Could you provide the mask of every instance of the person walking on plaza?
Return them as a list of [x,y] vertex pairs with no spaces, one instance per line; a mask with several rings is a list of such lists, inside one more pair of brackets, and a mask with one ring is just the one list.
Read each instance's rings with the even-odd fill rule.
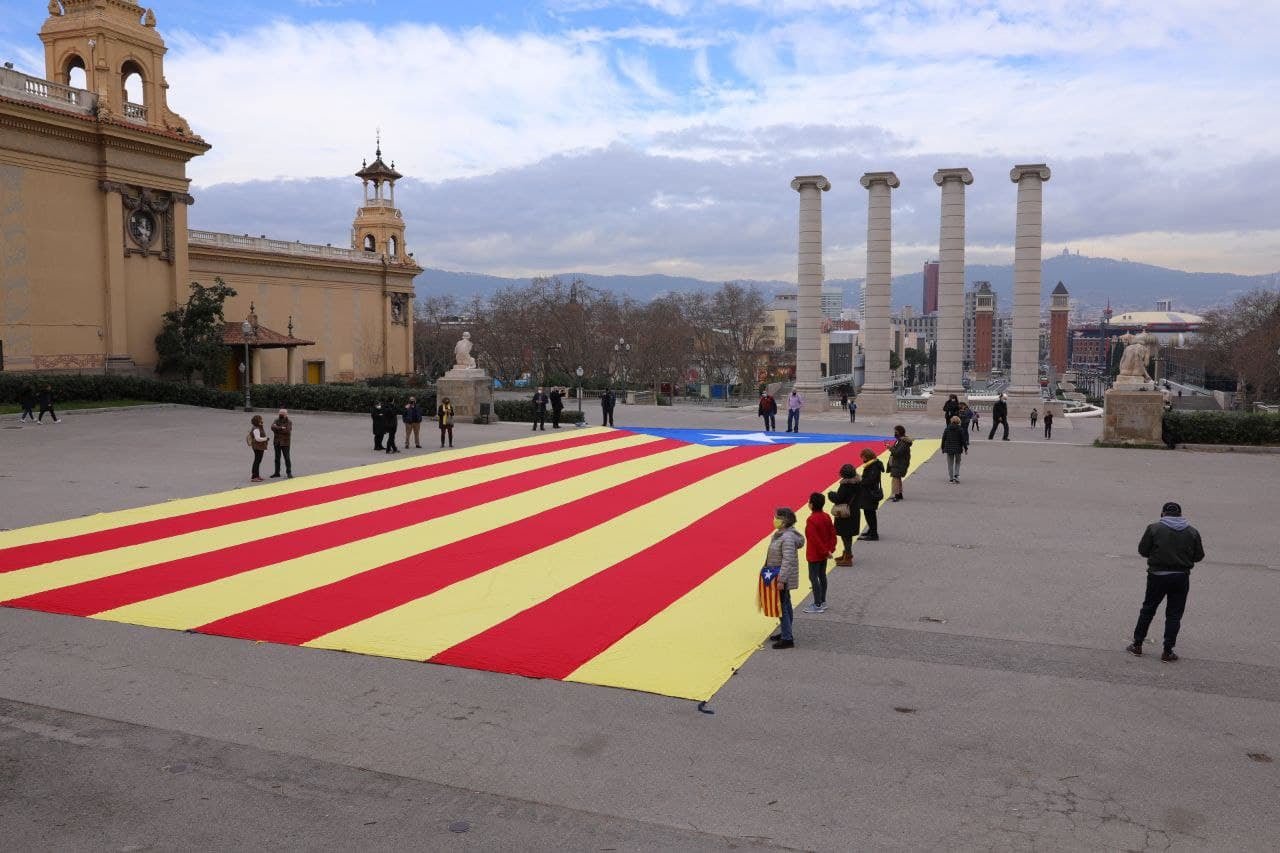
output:
[[396,434],[398,427],[399,419],[394,401],[389,399],[385,403],[382,410],[384,419],[383,424],[385,435],[385,452],[389,454],[401,452],[396,445]]
[[[1033,408],[1031,411],[1029,416],[1031,429],[1032,428],[1033,430],[1036,426],[1038,415],[1037,409]],[[1046,411],[1046,417],[1049,415],[1048,411]]]
[[38,400],[40,407],[38,422],[42,423],[44,415],[47,413],[51,415],[53,423],[62,423],[54,410],[53,403],[53,392],[51,386],[47,383],[42,386],[38,396]]
[[861,504],[859,483],[855,467],[851,464],[845,462],[839,470],[840,479],[835,490],[827,493],[827,497],[832,503],[832,515],[835,533],[839,538],[843,546],[843,553],[836,558],[835,565],[842,567],[852,566],[853,562],[851,549],[853,538],[859,534],[861,519]]
[[843,410],[847,410],[849,402],[849,396],[847,391],[842,388],[840,395],[840,405]]
[[260,473],[260,466],[268,444],[268,438],[263,425],[262,416],[254,414],[251,419],[251,428],[246,437],[246,442],[252,450],[253,459],[250,482],[263,482]]
[[1147,526],[1138,546],[1138,553],[1147,559],[1147,577],[1145,594],[1133,636],[1133,642],[1126,648],[1132,655],[1141,656],[1148,629],[1162,600],[1165,600],[1165,626],[1161,661],[1171,662],[1179,659],[1174,650],[1189,590],[1189,575],[1193,567],[1205,557],[1201,536],[1186,520],[1178,503],[1169,501],[1162,506],[1160,521]]
[[951,418],[958,415],[960,410],[961,405],[956,394],[951,394],[943,406],[944,423],[949,423]]
[[804,612],[818,614],[826,611],[827,581],[827,561],[834,555],[836,546],[836,535],[832,519],[823,509],[826,501],[822,494],[815,492],[810,495],[809,504],[811,512],[807,520],[805,529],[806,551],[806,558],[813,595],[813,602],[804,608]]
[[878,533],[877,516],[878,507],[884,496],[882,484],[882,476],[886,468],[871,448],[864,447],[860,454],[864,464],[860,477],[860,493],[862,504],[861,509],[867,524],[867,531],[859,536],[859,540],[875,541],[879,539]]
[[762,417],[764,422],[764,431],[768,432],[776,430],[776,424],[777,402],[766,390],[761,397],[758,406],[758,416]]
[[274,456],[274,472],[270,478],[281,478],[281,462],[282,456],[285,464],[286,478],[292,478],[290,450],[293,425],[286,409],[282,408],[278,411],[278,416],[273,422],[271,429],[273,434]]
[[540,429],[545,431],[546,418],[549,398],[540,385],[532,396],[532,401],[534,405],[534,417],[532,430],[536,431]]
[[24,421],[29,420],[33,422],[37,422],[36,417],[33,410],[36,403],[36,395],[32,386],[28,384],[24,384],[19,393],[19,402],[22,412],[20,421]]
[[440,403],[437,410],[437,419],[440,432],[440,447],[445,448],[447,436],[448,447],[453,448],[453,432],[455,413],[450,398],[446,397]]
[[798,587],[799,573],[798,567],[800,550],[805,544],[805,537],[793,528],[797,520],[794,512],[788,507],[780,507],[775,510],[774,521],[775,532],[770,539],[765,563],[766,567],[777,567],[778,573],[775,583],[779,592],[780,606],[780,630],[771,638],[774,649],[785,649],[794,647],[793,624],[793,612],[790,591]]
[[564,405],[564,396],[561,390],[557,387],[552,389],[548,396],[552,412],[552,420],[553,428],[557,429],[560,428],[560,420]]
[[964,430],[959,417],[954,417],[944,430],[941,442],[941,450],[946,455],[949,483],[959,483],[958,478],[962,454],[967,453],[969,446],[969,433]]
[[384,450],[385,420],[382,410],[382,402],[379,400],[374,403],[370,410],[374,440],[374,451],[380,451]]
[[890,457],[888,467],[888,472],[891,479],[891,502],[898,502],[903,500],[902,480],[907,474],[910,467],[912,439],[906,435],[906,431],[904,425],[895,425],[894,430],[894,440],[889,447]]
[[980,433],[980,414],[975,408],[972,412],[972,418],[971,427],[972,431]]
[[1051,411],[1047,409],[1043,417],[1044,439],[1051,439],[1052,429],[1054,417]]
[[849,402],[848,409],[850,417],[850,423],[856,423],[856,413],[857,409],[856,398],[851,398]]
[[788,398],[787,432],[799,432],[800,415],[803,404],[803,399],[799,393],[793,389]]
[[417,450],[421,448],[420,439],[420,431],[423,418],[423,413],[415,397],[411,396],[404,407],[403,418],[405,429],[404,448],[409,449],[411,437]]
[[616,397],[612,389],[609,387],[601,397],[602,415],[602,426],[614,426],[614,410],[616,403]]
[[993,406],[992,411],[992,425],[988,436],[988,440],[992,440],[998,427],[1003,425],[1003,440],[1009,441],[1009,427],[1007,419],[1008,411],[1008,406],[1004,394],[1000,394],[999,398]]
[[[962,427],[967,433],[976,413],[969,407],[967,403],[961,403],[958,415],[960,419]],[[949,418],[945,423],[950,424]]]

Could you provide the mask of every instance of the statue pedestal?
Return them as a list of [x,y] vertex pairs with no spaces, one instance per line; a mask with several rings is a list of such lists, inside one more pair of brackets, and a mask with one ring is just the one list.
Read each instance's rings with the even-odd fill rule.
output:
[[1162,444],[1163,396],[1159,391],[1123,388],[1112,388],[1104,393],[1103,442],[1146,444]]
[[489,404],[489,423],[498,423],[498,418],[493,408],[493,381],[482,368],[460,368],[454,367],[436,382],[437,404],[446,397],[450,398],[457,419],[470,420],[480,413],[481,404]]

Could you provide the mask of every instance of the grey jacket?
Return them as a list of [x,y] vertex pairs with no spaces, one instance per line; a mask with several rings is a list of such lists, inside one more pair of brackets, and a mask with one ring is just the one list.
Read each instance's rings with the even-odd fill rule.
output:
[[769,542],[766,566],[780,566],[779,583],[782,589],[794,589],[798,587],[799,577],[799,552],[805,542],[804,536],[791,526],[774,532]]

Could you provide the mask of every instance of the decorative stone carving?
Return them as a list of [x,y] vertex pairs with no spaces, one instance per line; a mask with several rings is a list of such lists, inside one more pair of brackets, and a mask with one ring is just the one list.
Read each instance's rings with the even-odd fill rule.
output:
[[103,191],[119,193],[124,208],[123,219],[123,247],[126,256],[136,254],[159,257],[171,263],[175,260],[175,246],[173,210],[175,203],[193,204],[194,200],[189,194],[155,190],[109,181],[102,181],[99,186]]
[[1146,369],[1146,363],[1155,357],[1158,342],[1155,336],[1149,333],[1144,333],[1139,335],[1125,334],[1119,339],[1125,346],[1119,366],[1118,375],[1114,386],[1118,388],[1139,389],[1152,385],[1154,381]]
[[408,321],[408,307],[409,295],[404,293],[391,293],[390,299],[391,320],[393,324],[402,325],[407,325]]

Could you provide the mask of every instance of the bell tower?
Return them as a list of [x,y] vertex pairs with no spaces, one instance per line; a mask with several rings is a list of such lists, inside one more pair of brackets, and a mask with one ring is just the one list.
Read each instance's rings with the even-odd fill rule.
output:
[[358,251],[384,256],[387,262],[393,264],[411,263],[404,242],[405,225],[401,212],[395,205],[395,183],[402,175],[383,161],[379,135],[374,162],[363,161],[361,170],[354,174],[363,181],[364,200],[354,219],[352,233],[352,248]]
[[[156,28],[155,14],[132,0],[49,0],[48,9],[49,16],[39,33],[45,48],[46,78],[52,82],[69,86],[73,70],[81,69],[85,76],[85,89],[97,95],[97,110],[100,118],[117,118],[156,129],[191,135],[190,127],[182,118],[169,110],[167,104],[168,85],[163,72],[163,57],[167,50]],[[129,91],[131,87],[138,93],[131,99]]]

